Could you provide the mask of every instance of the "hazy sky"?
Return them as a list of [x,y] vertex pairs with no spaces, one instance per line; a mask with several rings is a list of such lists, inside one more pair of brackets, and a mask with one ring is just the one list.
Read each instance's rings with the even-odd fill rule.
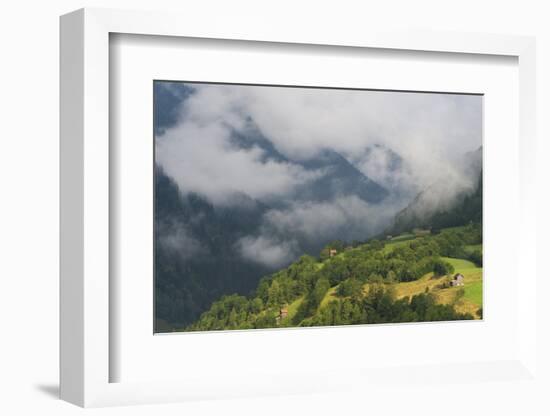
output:
[[[234,203],[235,195],[243,193],[257,200],[285,199],[297,188],[325,173],[303,169],[303,164],[328,149],[338,152],[364,174],[387,188],[399,186],[413,194],[429,186],[437,179],[448,178],[449,190],[459,188],[464,179],[458,164],[465,153],[479,148],[482,140],[482,97],[462,95],[248,86],[164,83],[156,87],[169,89],[179,99],[156,110],[172,113],[171,121],[162,129],[156,128],[156,161],[184,192],[192,191],[205,195],[215,206]],[[300,250],[293,238],[285,239],[284,227],[313,238],[328,238],[342,227],[356,222],[359,229],[387,219],[400,207],[383,205],[373,206],[349,194],[321,204],[289,201],[287,208],[274,210],[265,215],[265,232],[246,237],[237,243],[243,255],[252,259],[264,256],[266,264],[282,264]],[[269,140],[277,151],[286,157],[284,161],[267,158],[264,150],[258,146],[245,149],[237,147],[231,139],[232,133],[249,134],[251,130],[258,131]],[[403,159],[403,168],[396,171],[390,170],[388,155],[384,149],[390,149]],[[273,237],[273,228],[280,230],[279,237]]]

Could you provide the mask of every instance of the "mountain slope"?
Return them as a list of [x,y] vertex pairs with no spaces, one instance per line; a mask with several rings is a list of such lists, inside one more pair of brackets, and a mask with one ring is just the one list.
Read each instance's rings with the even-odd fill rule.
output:
[[259,228],[265,207],[257,203],[244,204],[238,209],[230,208],[220,209],[213,206],[205,199],[195,194],[182,194],[173,181],[157,169],[155,192],[155,316],[158,320],[159,329],[185,324],[194,320],[209,306],[213,299],[227,292],[248,293],[257,283],[258,277],[271,270],[256,263],[242,261],[234,247],[235,240]]
[[409,199],[417,193],[418,191],[410,179],[412,174],[410,166],[407,163],[400,155],[390,148],[384,145],[377,144],[366,147],[362,152],[347,155],[348,160],[359,170],[365,175],[390,191],[392,197],[399,199]]
[[482,171],[481,167],[482,147],[473,152],[466,153],[460,162],[459,174],[454,183],[447,177],[439,179],[428,188],[419,193],[410,204],[397,214],[391,227],[385,233],[394,235],[417,228],[432,228],[437,229],[456,226],[470,222],[480,223],[482,219]]
[[316,171],[320,170],[325,173],[318,179],[311,183],[299,188],[295,194],[299,199],[314,201],[326,201],[339,196],[354,195],[366,202],[373,203],[379,203],[389,194],[388,190],[383,187],[365,175],[355,167],[345,158],[337,152],[328,150],[324,150],[315,158],[302,162],[302,166],[309,170]]
[[335,256],[318,260],[310,256],[303,256],[288,267],[262,279],[254,293],[247,297],[236,295],[223,296],[193,324],[180,330],[188,331],[266,328],[296,326],[340,325],[348,324],[473,319],[481,305],[476,299],[472,300],[456,287],[450,287],[446,275],[458,271],[465,275],[465,288],[477,288],[481,281],[481,268],[468,261],[451,257],[464,252],[464,247],[481,242],[480,226],[469,225],[455,229],[444,230],[438,235],[419,238],[389,249],[380,241],[372,241],[344,251]]
[[[166,330],[192,322],[209,307],[212,301],[224,293],[246,294],[253,290],[261,277],[274,271],[275,267],[242,258],[238,243],[241,239],[265,233],[264,215],[271,210],[289,210],[298,202],[330,202],[336,197],[352,195],[370,203],[380,203],[389,192],[365,176],[338,153],[326,151],[307,161],[291,161],[301,165],[305,170],[323,172],[320,176],[306,186],[299,187],[286,200],[259,201],[242,194],[234,197],[240,201],[227,206],[214,206],[203,196],[181,190],[158,166],[156,170],[155,195],[155,287],[157,330]],[[258,132],[251,129],[247,135],[234,133],[233,145],[244,150],[256,146],[262,148],[266,160],[272,159],[281,162],[291,162],[280,153]],[[317,253],[327,240],[309,240],[289,229],[284,237],[298,244],[298,252]],[[333,230],[336,236],[345,237],[346,229],[342,228],[339,235],[337,230]]]
[[366,202],[373,203],[378,203],[388,196],[389,192],[386,188],[370,178],[338,152],[326,149],[320,150],[318,154],[305,159],[292,159],[278,151],[273,145],[258,129],[251,121],[243,131],[233,131],[231,135],[231,142],[236,150],[249,150],[253,148],[258,148],[262,150],[263,154],[262,162],[271,161],[298,165],[306,171],[319,174],[317,179],[298,187],[291,195],[291,200],[314,201],[319,202],[328,201],[339,196],[354,195]]

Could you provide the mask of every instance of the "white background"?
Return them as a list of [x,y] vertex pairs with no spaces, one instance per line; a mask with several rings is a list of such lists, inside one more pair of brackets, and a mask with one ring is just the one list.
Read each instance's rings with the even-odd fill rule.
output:
[[[2,195],[0,218],[0,308],[2,339],[0,346],[0,411],[4,414],[74,414],[83,410],[57,400],[58,346],[58,48],[58,15],[85,6],[180,10],[188,14],[190,19],[206,19],[213,13],[222,15],[238,24],[240,19],[278,19],[281,24],[307,28],[310,24],[337,30],[339,25],[360,27],[373,24],[400,27],[428,27],[433,29],[538,35],[539,186],[540,190],[539,248],[542,260],[547,249],[548,220],[541,215],[550,212],[547,185],[543,177],[548,177],[549,136],[548,123],[542,124],[550,111],[550,31],[543,1],[416,1],[354,2],[262,2],[234,0],[230,2],[136,1],[69,1],[53,0],[48,2],[22,1],[3,4],[0,14],[0,51],[2,143],[0,154],[0,172]],[[367,390],[363,397],[340,393],[311,396],[279,397],[127,408],[92,410],[101,414],[231,414],[331,414],[349,412],[392,414],[548,414],[548,404],[534,398],[543,396],[543,391],[533,391],[529,386],[488,383],[474,386],[462,385],[449,388],[459,396],[452,399],[449,389],[416,390],[393,397],[390,385],[385,394],[372,398]],[[549,305],[540,304],[541,319],[548,318]],[[548,351],[549,332],[540,334]],[[539,290],[547,292],[549,285],[544,281]],[[542,365],[548,366],[548,359],[541,354]]]

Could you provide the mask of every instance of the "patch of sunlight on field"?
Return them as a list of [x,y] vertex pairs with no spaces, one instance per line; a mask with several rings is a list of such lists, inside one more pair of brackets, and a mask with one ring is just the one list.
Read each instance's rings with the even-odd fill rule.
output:
[[288,311],[287,319],[292,319],[295,315],[304,298],[303,296],[293,301],[290,305],[289,304],[287,309]]
[[446,304],[453,304],[456,310],[463,313],[468,313],[474,316],[474,318],[479,319],[478,311],[482,306],[482,289],[483,285],[482,278],[483,272],[482,268],[476,267],[473,263],[459,259],[450,259],[455,267],[455,272],[461,272],[464,276],[464,286],[460,287],[448,287],[435,291],[434,294],[438,302]]
[[453,265],[454,269],[455,269],[455,273],[461,272],[462,270],[469,269],[477,269],[478,267],[472,262],[468,260],[454,258],[446,257],[441,257],[441,259],[448,262]]
[[[452,304],[458,312],[471,314],[474,318],[479,319],[477,313],[482,305],[482,268],[475,267],[475,264],[469,261],[455,258],[443,258],[455,267],[455,273],[461,272],[464,276],[464,286],[460,287],[452,287],[448,286],[449,279],[447,276],[439,277],[434,277],[432,272],[427,274],[415,281],[398,283],[393,285],[397,298],[409,297],[426,292],[426,289],[435,296],[437,303]],[[363,286],[364,293],[368,293],[369,284]]]
[[480,308],[480,306],[474,303],[469,301],[468,299],[462,298],[456,302],[454,306],[456,311],[463,313],[468,313],[474,317],[474,319],[480,319],[478,312]]
[[327,292],[320,304],[320,308],[322,308],[326,306],[330,301],[337,299],[337,296],[336,291],[338,287],[338,284],[337,286],[331,287]]
[[390,252],[396,248],[402,246],[406,246],[416,239],[414,236],[413,237],[396,241],[392,241],[386,242],[384,247],[383,249],[383,253],[386,254]]
[[434,278],[432,273],[428,273],[419,279],[414,281],[408,282],[397,283],[395,286],[396,292],[396,297],[401,298],[407,296],[411,297],[414,295],[425,292],[428,287],[431,292],[436,286],[440,285],[446,281],[445,278]]
[[406,234],[402,234],[394,237],[390,239],[390,242],[396,242],[408,240],[415,239],[416,236],[413,234],[410,233]]
[[481,307],[483,299],[483,285],[481,280],[465,285],[465,293],[464,298]]
[[[428,287],[428,292],[434,295],[437,302],[444,304],[452,304],[458,312],[471,314],[476,320],[481,317],[477,314],[482,305],[482,289],[483,285],[482,280],[483,270],[470,261],[461,259],[446,257],[441,258],[453,265],[455,269],[455,273],[461,273],[464,277],[464,286],[456,287],[451,287],[448,285],[450,276],[435,277],[431,272],[414,281],[397,283],[392,285],[398,298],[410,297],[425,292]],[[327,292],[320,305],[321,308],[326,306],[330,301],[337,298],[336,291],[338,286],[334,286]],[[369,283],[363,285],[363,290],[366,295],[369,289]],[[392,246],[406,244],[411,240],[394,243]]]

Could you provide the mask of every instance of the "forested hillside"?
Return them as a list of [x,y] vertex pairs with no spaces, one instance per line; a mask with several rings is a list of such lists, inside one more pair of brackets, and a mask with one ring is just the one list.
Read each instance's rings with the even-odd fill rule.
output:
[[[170,330],[175,325],[186,325],[197,319],[201,313],[208,309],[213,301],[225,293],[248,293],[256,287],[259,277],[273,270],[258,263],[243,261],[234,246],[234,241],[247,233],[251,232],[259,226],[265,207],[257,203],[239,207],[239,212],[235,213],[233,208],[216,209],[204,198],[196,194],[182,194],[175,183],[158,168],[155,178],[156,183],[155,214],[155,288],[156,310],[156,331]],[[229,279],[233,275],[238,275],[240,279]]]
[[[305,255],[288,267],[262,279],[252,296],[231,295],[222,297],[192,325],[181,329],[187,331],[333,325],[455,320],[480,318],[482,314],[481,305],[481,224],[472,224],[443,230],[436,235],[406,235],[386,241],[373,240],[353,247],[337,241],[324,248],[318,258]],[[465,287],[451,287],[448,280],[458,270],[467,277]]]
[[[448,183],[448,179],[441,179],[436,181],[429,187],[421,192],[402,210],[398,212],[392,225],[387,229],[387,234],[399,234],[414,228],[427,228],[435,230],[450,227],[460,226],[471,222],[482,223],[482,147],[476,151],[466,153],[462,159],[462,163],[460,167],[463,172],[462,178],[467,178],[465,183],[461,181],[460,185]],[[448,188],[460,188],[461,190],[454,193],[452,198],[447,197]]]
[[[328,240],[324,235],[287,225],[289,213],[294,209],[303,210],[319,207],[319,211],[336,212],[337,218],[348,218],[351,222],[328,228],[332,235],[356,237],[374,234],[368,222],[358,217],[354,207],[348,208],[349,199],[360,206],[379,203],[387,197],[389,191],[364,175],[337,152],[325,151],[301,164],[306,172],[325,172],[305,186],[299,186],[288,200],[276,199],[268,201],[261,201],[243,194],[235,195],[231,204],[215,204],[203,195],[191,192],[185,192],[157,165],[155,174],[155,274],[156,330],[161,332],[193,322],[218,298],[225,293],[247,294],[254,290],[262,276],[278,269],[282,265],[258,260],[262,254],[271,249],[276,251],[291,241],[296,252],[289,261],[283,261],[285,266],[302,253],[316,254]],[[248,151],[251,145],[261,146],[269,159],[289,163],[258,132],[247,135],[233,135],[233,145]],[[243,256],[241,242],[267,241],[274,240],[274,246],[254,248],[252,256]],[[335,195],[344,198],[341,202],[333,199]],[[314,228],[319,229],[323,224],[316,224]]]

